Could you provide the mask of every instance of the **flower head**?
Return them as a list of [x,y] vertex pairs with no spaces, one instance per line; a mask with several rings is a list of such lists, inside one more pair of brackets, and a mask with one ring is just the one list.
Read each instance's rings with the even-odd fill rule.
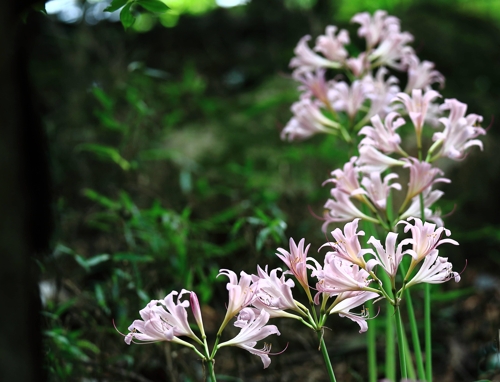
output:
[[367,43],[368,48],[372,48],[388,35],[392,33],[397,33],[400,29],[400,24],[399,19],[393,16],[387,16],[387,12],[378,9],[372,17],[366,12],[356,14],[350,21],[361,25],[358,31],[358,35],[365,38]]
[[364,291],[362,292],[351,293],[343,295],[339,295],[333,308],[328,312],[331,314],[337,313],[341,317],[346,317],[357,323],[360,327],[360,333],[368,331],[368,326],[366,322],[368,318],[368,311],[364,309],[361,314],[352,313],[350,310],[363,304],[367,301],[376,298],[380,296],[374,292]]
[[402,247],[409,241],[402,241],[396,248],[396,243],[398,235],[393,232],[389,232],[386,238],[385,249],[379,240],[372,236],[367,243],[373,245],[376,250],[376,258],[372,259],[367,262],[367,269],[372,270],[375,265],[380,265],[391,278],[394,278],[404,254],[409,251],[403,252]]
[[320,52],[329,60],[335,62],[343,62],[348,55],[348,51],[343,46],[350,43],[348,32],[345,30],[340,30],[336,36],[337,27],[333,26],[327,26],[326,29],[325,35],[322,35],[317,38],[316,43],[314,50]]
[[289,271],[288,273],[292,273],[297,279],[308,295],[309,293],[309,288],[307,270],[307,253],[310,247],[309,243],[304,250],[305,239],[301,239],[297,245],[292,238],[290,238],[289,244],[290,250],[289,252],[282,248],[278,248],[276,254],[285,264],[288,267]]
[[275,325],[266,325],[270,317],[270,314],[264,310],[259,311],[253,308],[246,308],[241,311],[235,324],[235,326],[241,328],[240,332],[232,339],[218,345],[217,348],[228,346],[236,346],[246,350],[253,354],[258,355],[261,359],[265,368],[267,368],[271,362],[269,355],[271,349],[270,345],[265,345],[263,349],[255,349],[257,342],[273,334],[281,335],[278,329]]
[[296,72],[302,72],[313,71],[319,68],[338,68],[341,66],[340,63],[331,61],[317,54],[308,46],[308,42],[311,38],[311,36],[307,35],[302,37],[294,50],[295,56],[291,61],[289,67],[295,68]]
[[391,173],[385,176],[383,182],[381,178],[381,173],[377,172],[372,172],[365,176],[362,180],[362,186],[366,189],[368,198],[372,201],[375,206],[380,209],[385,210],[387,206],[387,201],[391,188],[398,190],[401,190],[401,185],[397,183],[388,184],[392,180],[398,178],[398,174]]
[[434,69],[434,63],[427,61],[420,62],[417,56],[412,53],[404,58],[408,65],[408,81],[405,92],[408,93],[414,89],[422,89],[429,90],[432,83],[439,83],[441,88],[443,87],[445,79],[441,73]]
[[423,264],[417,273],[406,285],[407,288],[419,283],[427,283],[434,284],[443,283],[453,278],[455,282],[459,282],[461,278],[458,273],[452,271],[452,264],[446,260],[449,259],[438,256],[438,250],[433,250],[424,260]]
[[410,169],[410,180],[408,184],[408,189],[404,205],[414,197],[433,185],[438,182],[450,183],[451,181],[446,178],[436,178],[436,176],[444,174],[441,170],[432,166],[429,162],[422,162],[415,158],[410,158],[408,159],[404,159],[407,163],[403,166]]

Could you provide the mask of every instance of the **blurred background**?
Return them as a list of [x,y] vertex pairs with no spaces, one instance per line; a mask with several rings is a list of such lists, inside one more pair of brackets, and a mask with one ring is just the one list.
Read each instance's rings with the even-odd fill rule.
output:
[[[29,30],[27,61],[36,114],[40,116],[46,142],[44,151],[49,163],[51,219],[44,215],[48,227],[52,221],[49,250],[41,251],[35,259],[42,302],[44,369],[50,381],[202,381],[202,364],[186,350],[166,343],[144,346],[127,346],[113,324],[123,333],[149,300],[183,288],[196,291],[201,301],[208,336],[214,336],[223,317],[227,300],[226,279],[216,277],[221,267],[255,274],[256,265],[280,266],[274,250],[287,246],[289,237],[311,241],[313,255],[325,240],[318,219],[330,190],[320,184],[348,159],[344,145],[333,137],[318,136],[300,143],[283,143],[278,135],[291,116],[290,107],[299,95],[288,66],[298,40],[305,34],[320,35],[329,23],[348,29],[354,41],[357,27],[348,22],[356,12],[384,9],[401,19],[402,28],[415,36],[414,48],[421,60],[433,61],[447,79],[442,94],[469,104],[468,112],[483,115],[489,130],[481,152],[475,148],[462,163],[441,162],[452,183],[443,187],[446,194],[439,206],[446,215],[445,223],[461,246],[442,249],[459,270],[466,266],[461,283],[435,287],[433,316],[436,381],[493,380],[500,369],[498,346],[500,322],[500,198],[500,150],[498,124],[500,97],[500,1],[319,0],[164,0],[171,10],[161,16],[143,12],[129,30],[124,31],[117,12],[102,12],[110,3],[97,0],[51,0],[45,3],[46,14],[28,11],[24,28]],[[277,322],[283,336],[273,339],[273,352],[289,347],[263,371],[260,359],[240,349],[221,349],[217,356],[216,371],[226,381],[323,381],[327,378],[314,335],[285,320]],[[365,337],[350,320],[332,316],[326,336],[338,381],[366,381]],[[381,337],[379,363],[383,364],[384,344]],[[419,289],[415,291],[415,304],[421,304]]]

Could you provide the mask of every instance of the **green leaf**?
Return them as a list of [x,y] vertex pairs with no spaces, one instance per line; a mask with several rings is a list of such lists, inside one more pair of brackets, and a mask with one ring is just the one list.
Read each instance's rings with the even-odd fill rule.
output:
[[135,21],[135,17],[132,14],[130,10],[132,3],[127,3],[129,4],[125,5],[120,13],[120,20],[125,30],[129,28],[133,25]]
[[89,143],[87,144],[82,144],[77,147],[78,150],[91,152],[96,155],[98,159],[108,161],[112,161],[119,165],[122,169],[126,171],[131,168],[130,162],[121,156],[117,149],[112,147],[98,144],[93,144]]
[[153,12],[159,13],[163,13],[167,11],[169,8],[166,4],[159,0],[137,0],[137,3],[147,10]]
[[113,0],[111,4],[106,8],[103,10],[106,12],[113,12],[119,9],[124,6],[127,2],[129,0]]
[[86,263],[89,267],[92,267],[98,264],[106,261],[110,259],[110,255],[106,254],[102,254],[93,257],[87,260]]

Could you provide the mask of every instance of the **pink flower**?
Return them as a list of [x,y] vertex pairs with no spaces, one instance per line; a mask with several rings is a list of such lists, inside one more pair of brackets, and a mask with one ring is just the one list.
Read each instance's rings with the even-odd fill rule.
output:
[[327,253],[338,257],[339,258],[344,259],[365,269],[365,261],[362,255],[373,251],[370,249],[362,249],[359,240],[359,236],[363,236],[365,235],[364,231],[356,232],[360,218],[356,218],[351,222],[346,224],[343,232],[338,228],[331,232],[331,233],[336,242],[328,242],[322,245],[321,248],[329,246],[333,251]]
[[388,66],[398,70],[405,70],[407,65],[405,63],[403,59],[406,55],[413,54],[413,49],[409,46],[406,45],[413,41],[413,36],[407,32],[398,33],[400,32],[394,32],[387,35],[381,42],[377,48],[369,57],[370,61],[375,61],[373,65],[378,66]]
[[382,152],[389,154],[396,152],[401,153],[402,151],[400,147],[401,137],[396,132],[397,129],[405,124],[404,118],[400,118],[399,114],[395,112],[391,112],[386,117],[383,124],[378,114],[370,119],[371,120],[373,127],[369,126],[365,126],[360,130],[359,135],[365,135],[365,138],[361,139],[360,145],[370,145]]
[[346,59],[345,64],[352,72],[353,73],[355,77],[361,77],[363,73],[369,70],[370,68],[370,64],[368,60],[365,52],[361,52],[356,58],[353,57]]
[[391,278],[395,277],[400,263],[404,254],[409,253],[409,251],[403,252],[402,247],[410,241],[409,239],[403,240],[396,248],[396,242],[398,235],[397,233],[391,232],[386,236],[385,249],[384,248],[379,240],[372,236],[367,243],[373,245],[376,250],[376,258],[372,259],[367,262],[367,269],[372,270],[375,265],[380,265]]
[[294,72],[292,76],[295,80],[299,81],[304,85],[299,87],[299,90],[305,91],[303,98],[309,98],[311,94],[323,103],[326,104],[328,103],[328,91],[331,86],[335,83],[331,81],[327,82],[325,79],[325,69],[318,69],[313,72],[299,72],[301,73]]
[[331,297],[339,294],[345,292],[362,291],[369,284],[371,280],[367,280],[369,273],[355,264],[348,261],[343,261],[338,257],[336,257],[335,252],[329,252],[324,258],[324,268],[315,260],[316,268],[310,275],[317,278],[318,282],[316,288],[318,292],[315,297],[315,303],[319,305],[319,297],[322,293],[326,293]]
[[377,172],[383,172],[388,168],[394,166],[404,166],[406,163],[403,161],[392,158],[384,154],[377,150],[374,146],[370,145],[361,145],[359,149],[360,156],[356,164],[362,172],[366,173]]
[[266,325],[271,315],[263,309],[257,315],[255,309],[251,308],[246,308],[241,311],[237,320],[234,326],[241,328],[240,332],[232,339],[222,343],[216,347],[219,348],[226,346],[236,346],[248,351],[252,354],[257,355],[261,358],[265,369],[269,366],[271,361],[269,355],[271,349],[270,345],[265,345],[263,349],[255,349],[257,342],[273,334],[281,335],[278,329],[275,325]]
[[408,184],[408,189],[406,198],[403,206],[413,198],[434,184],[438,182],[450,183],[451,181],[446,178],[435,178],[436,176],[444,174],[441,170],[432,166],[430,163],[422,162],[415,158],[410,158],[408,159],[403,159],[406,161],[405,168],[409,168],[410,172],[410,180]]
[[337,189],[351,196],[362,194],[367,194],[361,187],[358,180],[359,174],[359,169],[355,167],[355,163],[358,157],[352,157],[349,162],[344,165],[343,170],[337,169],[331,172],[332,178],[325,181],[323,185],[329,182],[335,183]]
[[317,38],[316,43],[314,50],[322,53],[328,60],[336,62],[342,62],[347,58],[348,53],[344,47],[344,45],[351,43],[349,37],[347,30],[340,30],[337,36],[335,34],[337,27],[333,26],[327,26],[325,35],[322,35]]
[[443,143],[438,154],[440,156],[446,156],[455,160],[459,160],[465,158],[465,150],[472,146],[477,146],[483,149],[482,142],[474,138],[487,133],[483,128],[475,126],[478,123],[482,122],[483,118],[481,116],[474,114],[465,115],[467,109],[467,105],[454,99],[445,99],[444,104],[440,106],[442,110],[450,110],[450,114],[448,118],[440,118],[439,120],[445,127],[444,131],[435,133],[433,137],[434,141]]
[[434,69],[434,63],[427,61],[420,62],[420,61],[416,55],[410,54],[403,59],[408,63],[408,82],[404,93],[409,93],[414,89],[422,89],[429,90],[432,83],[439,83],[441,88],[443,87],[445,79],[441,73]]
[[285,280],[283,272],[280,278],[276,273],[282,269],[278,268],[274,269],[268,275],[267,268],[263,270],[258,266],[257,271],[259,275],[252,275],[253,284],[257,286],[256,299],[253,301],[252,305],[259,310],[264,310],[269,313],[271,318],[278,317],[297,317],[283,311],[288,310],[293,310],[301,312],[300,308],[296,304],[291,291],[295,284],[291,279]]
[[[190,292],[183,289],[180,294],[174,290],[162,300],[153,300],[143,309],[139,312],[142,320],[135,320],[127,329],[131,332],[125,336],[125,341],[128,345],[135,339],[145,342],[169,341],[173,342],[182,343],[184,342],[177,337],[182,336],[186,336],[196,340],[197,342],[201,342],[191,329],[188,322],[188,316],[186,310],[189,305],[188,301],[180,301],[183,295]],[[178,294],[177,303],[174,303],[173,297]]]
[[432,100],[438,97],[441,97],[439,93],[433,90],[427,90],[423,96],[421,89],[413,89],[411,97],[405,93],[398,93],[394,101],[399,101],[403,103],[414,125],[417,136],[417,138],[420,142],[421,133],[424,122],[426,118],[427,111]]
[[358,31],[358,35],[365,38],[367,42],[367,46],[369,49],[373,47],[389,34],[399,32],[400,28],[400,20],[393,16],[387,16],[387,12],[381,10],[377,10],[372,18],[369,13],[365,12],[356,14],[350,21],[361,25]]
[[231,318],[238,314],[241,310],[252,303],[256,297],[255,292],[256,292],[255,288],[251,285],[252,281],[252,277],[243,271],[240,274],[240,279],[238,282],[238,277],[233,271],[226,269],[221,269],[217,277],[221,275],[226,275],[229,279],[226,287],[229,292],[229,300],[225,317],[220,329],[219,330],[220,334]]
[[438,250],[433,250],[429,255],[425,257],[423,264],[417,273],[406,285],[407,288],[419,283],[427,283],[434,284],[443,283],[453,278],[455,282],[459,282],[461,278],[458,273],[452,271],[452,264],[445,258],[438,256]]
[[397,224],[401,223],[405,224],[404,232],[411,231],[412,236],[411,240],[412,246],[412,252],[408,252],[413,258],[413,262],[418,262],[420,261],[434,251],[435,251],[438,246],[444,243],[449,243],[454,245],[458,245],[457,241],[450,239],[441,239],[443,232],[446,236],[450,236],[451,232],[447,229],[443,227],[436,228],[436,225],[431,223],[425,222],[423,225],[421,220],[415,217],[411,217],[406,220],[414,220],[414,225],[413,225],[406,221],[401,221]]
[[199,302],[197,295],[193,292],[190,292],[190,299],[191,309],[196,322],[203,337],[205,336],[205,334],[202,317],[201,310]]
[[366,117],[371,117],[378,114],[380,118],[384,118],[389,113],[394,110],[395,106],[391,104],[394,98],[400,91],[397,78],[393,76],[389,76],[386,81],[384,77],[388,74],[388,70],[384,67],[380,67],[374,79],[371,75],[366,75],[362,80],[367,98],[370,99],[370,109]]
[[338,296],[335,306],[328,312],[331,314],[338,313],[340,317],[346,317],[357,323],[360,327],[360,333],[366,332],[368,330],[368,326],[365,319],[368,319],[368,311],[363,309],[362,313],[358,314],[350,312],[350,310],[363,304],[367,301],[376,298],[380,296],[377,293],[364,291],[363,292],[349,293],[343,294]]
[[299,101],[294,103],[291,108],[294,114],[294,116],[284,128],[281,134],[281,138],[290,140],[299,139],[304,139],[321,132],[327,133],[331,133],[335,131],[334,129],[338,128],[338,124],[326,117],[322,114],[318,105],[309,99],[304,98]]
[[313,52],[309,47],[307,42],[312,38],[308,35],[302,37],[294,50],[296,57],[292,58],[289,66],[296,69],[298,73],[310,71],[313,71],[319,68],[337,68],[342,67],[340,63],[331,61]]
[[289,252],[282,248],[278,248],[276,255],[283,261],[290,271],[297,279],[307,293],[309,292],[308,278],[307,273],[307,253],[310,247],[310,243],[304,250],[305,239],[300,239],[298,246],[291,237],[289,243],[290,248],[290,252]]
[[366,99],[366,95],[364,91],[362,82],[356,80],[350,86],[345,82],[339,82],[335,84],[329,92],[329,98],[334,109],[338,111],[344,111],[348,114],[350,118],[354,118]]
[[377,172],[371,172],[368,177],[364,177],[361,182],[364,188],[366,189],[368,198],[370,199],[377,208],[384,210],[387,208],[386,204],[391,188],[398,190],[401,190],[401,185],[397,183],[389,184],[391,180],[398,178],[397,174],[392,173],[385,176],[383,182],[381,178],[381,173]]
[[322,227],[325,232],[328,225],[333,222],[341,222],[350,221],[354,219],[359,218],[377,223],[379,222],[365,214],[356,207],[350,200],[349,195],[335,188],[330,190],[333,199],[328,199],[324,206],[329,211],[325,212],[324,219],[325,217],[325,222]]
[[[438,200],[444,195],[444,192],[439,190],[433,190],[429,187],[423,191],[424,207],[424,212],[425,220],[434,222],[438,226],[443,226],[443,222],[440,216],[439,211],[433,212],[430,207]],[[403,214],[399,215],[401,220],[407,219],[408,217],[415,216],[419,216],[421,212],[420,205],[420,198],[418,195],[413,198],[411,203],[407,210]]]

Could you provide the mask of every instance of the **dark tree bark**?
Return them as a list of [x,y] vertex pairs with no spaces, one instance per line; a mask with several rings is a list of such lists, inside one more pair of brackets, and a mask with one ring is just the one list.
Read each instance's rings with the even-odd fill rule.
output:
[[40,304],[36,257],[47,250],[51,228],[48,165],[41,122],[36,112],[32,101],[28,71],[28,48],[33,26],[22,22],[22,14],[32,6],[33,0],[3,2],[0,11],[0,73],[2,86],[0,86],[0,268],[0,300],[2,308],[0,315],[0,382],[46,381],[42,366],[42,354],[40,322]]

